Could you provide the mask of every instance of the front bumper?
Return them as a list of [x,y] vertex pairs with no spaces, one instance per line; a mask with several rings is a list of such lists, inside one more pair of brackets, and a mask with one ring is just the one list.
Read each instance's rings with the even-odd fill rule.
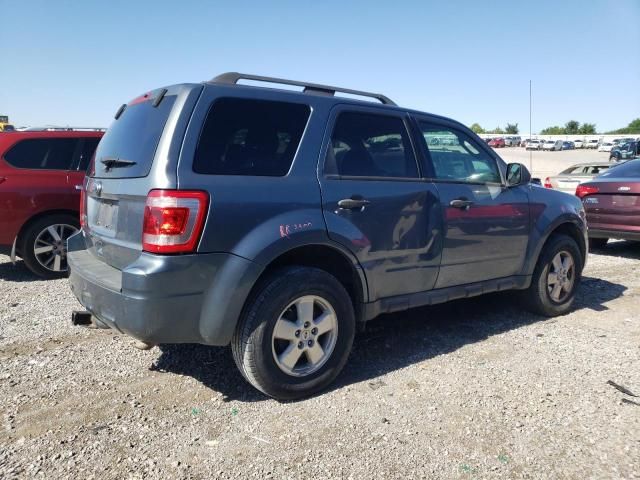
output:
[[246,298],[260,272],[258,265],[248,260],[231,254],[219,253],[167,256],[154,255],[143,252],[136,261],[121,271],[105,263],[85,247],[83,233],[70,237],[68,244],[68,258],[71,289],[81,304],[99,320],[110,327],[144,342],[152,344],[169,343],[199,343],[211,345],[227,345],[230,341]]

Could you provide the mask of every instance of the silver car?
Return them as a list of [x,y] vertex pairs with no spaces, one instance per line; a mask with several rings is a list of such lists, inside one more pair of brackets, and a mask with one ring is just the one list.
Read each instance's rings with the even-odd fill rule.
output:
[[544,184],[545,188],[550,188],[562,191],[568,193],[575,194],[576,188],[579,184],[584,182],[589,181],[612,166],[610,162],[593,162],[574,165],[561,172],[557,176],[546,177]]

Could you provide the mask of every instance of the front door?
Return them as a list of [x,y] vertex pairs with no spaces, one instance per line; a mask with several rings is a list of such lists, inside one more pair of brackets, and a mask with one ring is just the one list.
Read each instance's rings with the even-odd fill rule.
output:
[[338,106],[333,110],[322,156],[320,175],[324,214],[330,238],[350,249],[358,259],[366,274],[370,300],[423,291],[433,288],[437,275],[441,252],[441,218],[435,186],[422,178],[416,159],[415,150],[407,128],[406,114],[368,107]]
[[443,235],[444,243],[441,266],[435,288],[440,288],[517,275],[522,269],[529,236],[529,204],[527,186],[505,188],[498,161],[486,147],[460,128],[437,120],[418,118],[418,125],[431,163],[433,180],[436,184],[444,217]]

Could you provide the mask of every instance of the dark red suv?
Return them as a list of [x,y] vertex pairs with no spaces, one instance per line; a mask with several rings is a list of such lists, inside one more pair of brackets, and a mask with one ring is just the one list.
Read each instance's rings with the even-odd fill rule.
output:
[[43,130],[36,131],[10,132],[0,133],[0,253],[22,257],[30,270],[41,277],[50,278],[64,276],[67,272],[66,249],[66,239],[79,229],[79,214],[80,192],[85,174],[98,143],[104,132],[100,131],[63,130]]

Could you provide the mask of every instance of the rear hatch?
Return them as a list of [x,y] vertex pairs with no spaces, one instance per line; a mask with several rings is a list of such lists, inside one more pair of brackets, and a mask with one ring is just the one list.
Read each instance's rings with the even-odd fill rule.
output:
[[142,234],[145,203],[150,190],[160,188],[171,189],[177,186],[177,159],[188,120],[198,97],[202,89],[202,85],[177,85],[146,93],[124,105],[119,109],[112,124],[100,142],[95,154],[93,166],[85,182],[83,230],[91,253],[113,267],[121,269],[135,261],[142,251]]
[[640,232],[640,159],[611,169],[606,173],[579,187],[577,193],[582,199],[586,211],[589,228],[601,230],[612,230]]

